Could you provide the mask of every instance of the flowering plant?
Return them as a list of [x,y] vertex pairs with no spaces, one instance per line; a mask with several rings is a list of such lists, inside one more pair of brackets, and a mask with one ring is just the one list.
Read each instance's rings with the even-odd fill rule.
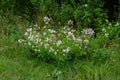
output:
[[35,56],[36,54],[38,58],[39,57],[44,60],[48,60],[63,61],[72,59],[77,58],[81,56],[85,55],[85,51],[87,48],[88,42],[89,44],[89,39],[88,39],[84,37],[80,36],[80,33],[76,33],[78,32],[74,29],[72,29],[66,26],[58,29],[52,29],[48,26],[44,26],[42,29],[38,30],[37,28],[38,26],[34,28],[28,28],[24,35],[25,35],[25,37],[24,44],[32,51]]
[[[117,36],[118,36],[120,29],[120,23],[119,22],[113,23],[115,24],[108,22],[110,21],[106,20],[106,24],[103,25],[100,33],[99,32],[99,36],[101,36],[106,39],[106,38],[109,39],[113,38]],[[107,26],[107,27],[106,28],[106,26]]]

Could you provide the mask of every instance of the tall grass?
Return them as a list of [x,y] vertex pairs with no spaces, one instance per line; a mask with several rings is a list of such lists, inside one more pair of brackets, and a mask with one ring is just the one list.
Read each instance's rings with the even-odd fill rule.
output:
[[120,58],[115,59],[115,61],[109,60],[104,63],[96,63],[95,65],[93,61],[87,61],[89,60],[84,61],[72,62],[74,63],[69,62],[66,64],[64,64],[60,65],[47,63],[40,61],[34,59],[29,56],[28,57],[29,52],[28,50],[20,46],[19,44],[15,43],[11,43],[11,39],[8,39],[8,37],[4,35],[1,35],[0,38],[1,38],[0,41],[1,45],[0,48],[0,79],[3,80],[120,80],[120,61],[119,63]]

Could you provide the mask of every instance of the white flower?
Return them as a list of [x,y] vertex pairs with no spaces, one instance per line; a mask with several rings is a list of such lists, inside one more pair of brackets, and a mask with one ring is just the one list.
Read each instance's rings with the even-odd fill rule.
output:
[[26,33],[23,35],[28,36],[28,32],[24,32]]
[[36,42],[38,45],[39,41],[39,38],[36,38],[35,40],[35,44]]
[[62,44],[62,41],[58,40],[56,44],[58,46]]
[[39,50],[35,49],[33,50],[36,52]]
[[115,25],[115,26],[119,26],[119,25],[118,21]]
[[88,46],[89,40],[86,39],[83,41],[86,46],[87,44]]
[[109,22],[108,19],[104,20],[108,23]]
[[48,38],[44,41],[49,42],[51,40]]
[[72,29],[71,32],[73,32],[73,33],[77,30]]
[[33,25],[36,27],[38,27],[38,24]]
[[38,49],[38,52],[40,52],[40,49]]
[[105,36],[107,39],[109,37],[109,33],[106,33]]
[[36,47],[32,45],[32,48]]
[[53,34],[51,34],[51,37],[55,37],[55,35]]
[[34,30],[33,33],[34,34],[38,33]]
[[48,48],[49,46],[49,44],[47,43],[43,45],[45,46],[43,47]]
[[74,25],[73,20],[70,19],[68,22],[68,25],[73,26]]
[[72,49],[69,47],[67,47],[66,52],[67,53]]
[[50,21],[50,17],[49,19],[46,15],[44,18],[45,25],[46,23],[47,25]]
[[54,52],[55,50],[51,47],[50,46],[49,52]]
[[43,41],[39,38],[38,41],[39,39],[38,43],[39,42]]
[[68,32],[64,30],[60,31],[65,34]]
[[64,49],[61,51],[66,52],[66,50]]
[[65,56],[65,54],[62,55]]
[[84,35],[86,35],[93,36],[94,34],[94,30],[91,28],[87,28],[89,29],[84,29],[80,32]]
[[44,36],[48,33],[45,32],[43,32],[43,36]]
[[19,39],[18,42],[19,43],[23,43],[25,41],[23,39]]
[[49,32],[52,33],[56,33],[56,31],[52,29],[48,29]]
[[27,38],[32,41],[33,39],[33,35],[31,35]]
[[45,29],[46,27],[47,26],[42,27]]
[[66,26],[61,29],[66,30]]
[[27,31],[28,32],[32,32],[32,28],[28,28]]
[[73,35],[72,34],[72,39],[75,40],[76,40],[75,36]]
[[41,40],[40,45],[43,45],[43,42]]
[[28,45],[31,46],[31,44],[32,43],[28,42]]
[[91,29],[93,28],[88,28],[87,30],[87,34],[91,36],[94,35],[94,30]]
[[71,36],[74,34],[72,32],[68,32],[68,35]]
[[88,4],[84,4],[84,7],[88,7]]
[[54,54],[57,55],[57,52],[55,50]]
[[70,47],[66,47],[68,48],[62,50],[62,52],[67,53],[72,49]]
[[36,34],[35,33],[34,38],[38,38],[40,36]]
[[82,39],[78,38],[74,40],[76,41],[74,42],[82,42]]
[[87,35],[87,31],[88,30],[84,29],[80,32],[84,35]]
[[106,32],[106,29],[104,28],[103,27],[102,32]]

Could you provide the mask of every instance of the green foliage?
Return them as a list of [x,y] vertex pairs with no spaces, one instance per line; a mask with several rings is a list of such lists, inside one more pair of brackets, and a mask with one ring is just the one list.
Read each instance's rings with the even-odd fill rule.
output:
[[97,37],[102,41],[100,42],[107,40],[105,41],[112,39],[117,39],[115,38],[119,37],[120,26],[119,28],[120,24],[119,22],[111,23],[107,21],[105,24],[102,24],[100,30],[99,28],[100,32],[96,35],[99,35]]
[[86,52],[85,51],[89,42],[89,40],[90,36],[86,37],[80,36],[80,33],[76,33],[76,30],[72,29],[69,29],[71,28],[65,26],[65,27],[58,29],[57,30],[49,28],[49,26],[45,26],[39,31],[38,32],[37,28],[31,29],[33,28],[28,28],[26,32],[25,33],[25,40],[21,40],[20,38],[19,42],[22,43],[24,43],[26,47],[27,46],[29,48],[33,55],[38,56],[35,58],[40,58],[44,61],[53,61],[51,60],[58,62],[69,60],[73,60],[78,58],[84,56]]
[[75,18],[78,23],[78,25],[85,27],[93,27],[97,29],[98,27],[99,29],[99,26],[103,24],[105,19],[106,19],[106,15],[104,11],[101,11],[103,10],[99,7],[93,7],[93,6],[89,4],[85,4],[80,6],[74,11],[74,16]]
[[70,4],[65,5],[67,4],[62,4],[61,8],[59,10],[59,8],[54,10],[54,13],[52,13],[53,16],[52,17],[63,25],[68,24],[66,22],[70,19],[74,18],[73,17],[73,13],[74,9]]
[[[8,8],[10,4],[12,6],[11,8],[16,14],[21,15],[21,16],[27,18],[31,23],[31,20],[36,21],[37,21],[37,16],[36,18],[37,14],[39,17],[39,15],[44,16],[48,16],[52,18],[55,24],[56,23],[61,23],[59,24],[63,25],[67,24],[67,21],[71,19],[72,20],[76,23],[73,24],[76,26],[91,27],[98,28],[96,27],[100,28],[98,27],[103,23],[105,18],[106,18],[106,14],[102,9],[103,5],[102,1],[96,0],[98,1],[92,1],[92,2],[88,0],[86,1],[77,2],[73,0],[67,1],[60,1],[48,0],[42,1],[44,0],[34,0],[18,1],[20,0],[16,1],[11,1],[7,0],[9,1],[2,1],[1,6],[2,10],[4,7],[3,5],[7,5],[7,3],[9,3]],[[4,11],[1,11],[1,13],[4,13]],[[10,3],[11,2],[13,3]],[[79,4],[81,5],[78,5]]]
[[[77,3],[76,0],[64,0],[66,1],[61,0],[61,5],[58,3],[60,0],[1,0],[0,3],[0,60],[0,79],[5,80],[31,80],[29,79],[38,80],[120,80],[120,49],[120,22],[115,22],[111,23],[107,20],[105,21],[106,17],[106,12],[102,10],[103,5],[102,1],[98,0],[84,0]],[[22,17],[30,18],[31,20],[38,19],[33,16],[37,14],[41,21],[34,25],[28,25],[28,21],[23,19]],[[74,28],[73,24],[77,23],[78,29]],[[22,16],[16,16],[20,14]],[[94,27],[95,33],[93,30]]]
[[10,10],[14,8],[15,4],[15,1],[13,0],[1,0],[0,3],[0,9],[4,11],[6,10]]

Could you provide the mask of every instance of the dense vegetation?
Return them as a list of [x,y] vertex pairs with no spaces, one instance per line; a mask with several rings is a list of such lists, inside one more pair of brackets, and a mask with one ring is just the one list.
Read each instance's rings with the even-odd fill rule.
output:
[[93,1],[87,0],[0,0],[0,80],[120,80],[120,22],[120,0],[91,0]]

